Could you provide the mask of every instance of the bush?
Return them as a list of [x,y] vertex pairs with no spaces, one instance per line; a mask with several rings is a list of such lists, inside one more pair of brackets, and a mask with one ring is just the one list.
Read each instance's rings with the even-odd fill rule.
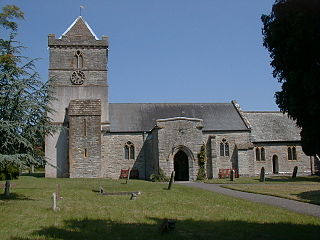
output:
[[153,182],[167,182],[169,181],[169,177],[167,177],[162,169],[160,168],[159,170],[159,174],[151,174],[150,179]]
[[0,180],[8,180],[17,179],[19,175],[19,167],[18,167],[14,165],[10,164],[3,167],[1,167],[0,170]]

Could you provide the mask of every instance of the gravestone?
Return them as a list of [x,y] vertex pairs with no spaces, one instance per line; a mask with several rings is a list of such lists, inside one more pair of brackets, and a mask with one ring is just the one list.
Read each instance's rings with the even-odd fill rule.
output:
[[52,205],[53,211],[59,211],[60,210],[57,206],[57,198],[56,193],[53,193],[53,207]]
[[230,181],[234,181],[235,171],[232,169],[230,172]]
[[136,200],[137,199],[137,195],[139,194],[133,193],[132,192],[130,200]]
[[260,173],[260,182],[265,182],[265,169],[266,168],[262,167]]
[[175,173],[175,171],[172,171],[169,183],[168,188],[168,190],[170,190],[174,181]]
[[293,171],[292,178],[296,178],[298,169],[298,166],[295,166]]
[[104,189],[101,185],[99,188],[99,193],[102,194],[104,193]]
[[62,198],[60,192],[60,184],[57,184],[56,187],[56,196],[57,200],[61,200]]

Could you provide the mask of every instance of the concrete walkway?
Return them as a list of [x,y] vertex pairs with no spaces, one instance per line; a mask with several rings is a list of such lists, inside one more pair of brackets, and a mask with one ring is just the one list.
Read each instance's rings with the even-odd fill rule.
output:
[[244,192],[228,189],[224,188],[217,184],[208,184],[197,182],[176,182],[176,184],[179,184],[192,187],[200,188],[206,190],[215,192],[230,196],[247,200],[254,202],[262,203],[283,208],[292,211],[303,214],[315,216],[320,218],[320,206],[318,205],[310,204],[296,201],[282,198],[264,195]]

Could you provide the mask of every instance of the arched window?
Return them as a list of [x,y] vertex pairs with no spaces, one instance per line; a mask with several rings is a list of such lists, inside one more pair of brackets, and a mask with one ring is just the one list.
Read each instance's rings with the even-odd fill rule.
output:
[[224,143],[220,143],[220,156],[224,156]]
[[225,156],[229,156],[229,145],[226,141],[225,146]]
[[292,151],[291,147],[288,147],[288,160],[293,160],[292,155]]
[[229,145],[226,141],[226,139],[223,139],[221,143],[220,144],[220,156],[229,156]]
[[292,160],[297,160],[296,147],[292,147]]
[[73,64],[74,68],[79,69],[83,68],[83,55],[81,51],[78,50],[75,52]]
[[260,159],[260,149],[258,148],[256,148],[256,161],[260,161],[261,157]]
[[261,153],[261,161],[265,161],[265,149],[263,147],[260,149]]
[[135,159],[135,153],[134,144],[132,142],[128,141],[125,145],[124,147],[125,155],[125,159]]

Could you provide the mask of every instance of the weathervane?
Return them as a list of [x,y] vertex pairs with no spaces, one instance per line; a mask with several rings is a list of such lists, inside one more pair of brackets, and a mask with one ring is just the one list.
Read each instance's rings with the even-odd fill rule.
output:
[[84,9],[84,6],[82,5],[80,5],[80,16],[82,16],[82,9]]

